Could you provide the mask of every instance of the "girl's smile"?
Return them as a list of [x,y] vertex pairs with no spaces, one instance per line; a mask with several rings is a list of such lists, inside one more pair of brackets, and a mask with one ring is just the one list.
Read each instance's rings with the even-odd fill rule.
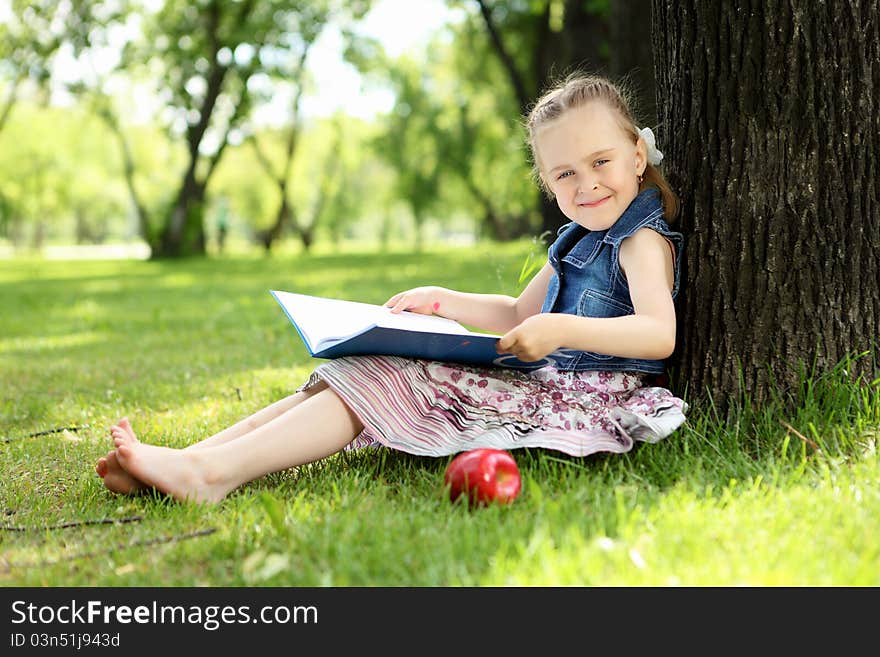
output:
[[585,202],[578,204],[582,207],[589,208],[593,208],[597,207],[601,205],[606,201],[612,197],[606,196],[594,202]]

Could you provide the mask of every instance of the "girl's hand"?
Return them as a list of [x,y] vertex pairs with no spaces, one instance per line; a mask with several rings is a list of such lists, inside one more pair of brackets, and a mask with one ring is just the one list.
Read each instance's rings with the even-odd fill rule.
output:
[[384,305],[391,308],[391,313],[398,313],[404,310],[429,315],[436,313],[440,309],[441,303],[440,299],[442,290],[435,286],[424,286],[401,292],[391,297]]
[[514,355],[520,360],[528,362],[540,360],[562,346],[557,336],[558,316],[548,313],[543,313],[530,316],[517,326],[502,336],[496,344],[496,350],[500,353],[510,353]]

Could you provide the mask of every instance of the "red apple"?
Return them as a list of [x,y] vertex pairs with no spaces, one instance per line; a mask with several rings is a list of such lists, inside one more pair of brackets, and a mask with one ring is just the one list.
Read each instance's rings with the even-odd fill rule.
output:
[[459,454],[449,464],[444,475],[444,481],[449,487],[449,496],[453,501],[463,494],[467,495],[471,506],[480,504],[484,505],[493,502],[504,504],[509,504],[515,499],[521,488],[520,474],[515,459],[507,452],[499,449],[481,448]]

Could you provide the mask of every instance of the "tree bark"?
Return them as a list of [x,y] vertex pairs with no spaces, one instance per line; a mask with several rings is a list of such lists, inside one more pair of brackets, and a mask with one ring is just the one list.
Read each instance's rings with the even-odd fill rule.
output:
[[848,366],[850,376],[877,377],[877,338],[880,321],[880,179],[880,10],[877,0],[813,2],[807,0],[718,2],[714,0],[654,0],[654,38],[660,124],[658,141],[665,154],[666,175],[681,199],[680,227],[687,239],[674,378],[694,395],[710,394],[721,408],[746,396],[756,402],[766,400],[776,386],[790,389],[801,381],[801,367],[824,373],[855,352],[871,353]]
[[158,248],[153,251],[154,257],[175,257],[198,254],[203,255],[206,251],[203,217],[203,203],[208,179],[198,180],[196,173],[200,158],[200,146],[211,119],[216,102],[220,94],[227,71],[226,67],[218,63],[215,55],[211,63],[211,69],[207,76],[207,88],[204,100],[199,110],[199,121],[187,129],[187,141],[189,162],[183,181],[159,241]]

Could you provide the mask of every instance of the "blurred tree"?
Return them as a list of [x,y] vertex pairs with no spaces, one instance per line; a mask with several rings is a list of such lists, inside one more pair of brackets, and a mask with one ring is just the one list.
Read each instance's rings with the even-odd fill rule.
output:
[[11,117],[0,153],[0,195],[3,199],[1,236],[8,237],[16,248],[43,246],[40,241],[68,241],[87,238],[91,241],[125,237],[127,226],[118,219],[126,217],[128,205],[125,190],[114,171],[117,166],[115,149],[107,139],[103,125],[83,109],[41,108],[30,102],[21,102]]
[[435,35],[422,52],[406,54],[391,60],[377,44],[361,39],[347,56],[369,79],[390,86],[397,98],[392,111],[384,119],[383,134],[375,143],[375,150],[395,171],[396,195],[406,206],[413,220],[416,242],[420,243],[427,218],[446,224],[457,214],[477,218],[473,225],[480,233],[494,239],[505,240],[532,232],[535,188],[529,181],[522,140],[516,116],[516,104],[511,94],[498,91],[507,87],[503,74],[497,63],[474,54],[486,45],[480,40],[481,32],[466,21]]
[[[304,250],[308,251],[315,238],[315,232],[326,198],[318,194],[317,202],[308,214],[298,212],[291,198],[290,188],[294,180],[291,176],[302,129],[301,103],[307,83],[306,62],[310,49],[330,21],[345,23],[347,19],[360,19],[369,7],[369,3],[348,4],[344,12],[338,3],[314,1],[310,4],[303,4],[295,17],[296,25],[288,25],[288,32],[297,34],[296,44],[291,46],[291,51],[298,48],[298,52],[291,52],[272,67],[264,71],[273,82],[273,94],[283,85],[292,85],[293,89],[287,124],[283,134],[284,152],[282,160],[278,169],[261,146],[257,132],[250,133],[249,141],[261,165],[277,187],[280,200],[274,221],[268,229],[259,233],[259,237],[267,252],[286,229],[292,230],[300,240]],[[319,181],[319,190],[323,188]]]
[[[581,0],[515,0],[511,2],[493,2],[489,0],[474,0],[477,4],[492,46],[506,71],[518,103],[520,116],[526,115],[531,104],[552,80],[578,67],[590,70],[598,70],[604,67],[602,45],[607,39],[607,2],[585,2]],[[557,228],[567,221],[555,202],[543,194],[538,194],[542,223],[541,232],[555,235]]]
[[95,26],[114,20],[121,11],[120,7],[111,8],[100,2],[85,0],[71,0],[61,3],[56,0],[10,0],[11,13],[6,20],[0,23],[0,78],[6,80],[7,86],[0,108],[0,133],[4,129],[19,95],[21,85],[27,80],[47,96],[53,58],[65,44],[72,56],[90,45],[90,38]]
[[322,200],[318,207],[317,221],[326,228],[331,242],[338,247],[345,233],[358,218],[363,218],[369,202],[375,204],[381,201],[382,186],[377,179],[377,165],[367,155],[367,142],[373,140],[372,135],[367,134],[365,139],[352,133],[365,131],[365,126],[341,113],[337,113],[330,120],[331,137],[328,142],[330,146],[325,157],[324,175],[321,180],[318,194]]
[[301,209],[302,224],[309,229],[298,233],[303,249],[308,250],[315,239],[317,228],[324,228],[333,243],[338,245],[344,232],[359,215],[363,216],[380,199],[381,188],[368,170],[369,165],[365,156],[372,136],[361,121],[338,112],[312,127],[305,151],[309,156],[302,159],[294,174],[295,179],[302,181],[292,202]]
[[[394,203],[394,174],[386,160],[376,153],[374,148],[380,128],[376,123],[338,113],[316,126],[306,141],[307,152],[314,152],[324,160],[323,175],[316,186],[300,185],[298,202],[319,210],[318,222],[334,245],[339,246],[344,238],[365,241],[373,241],[384,226],[389,206]],[[309,165],[310,158],[301,158],[296,176],[308,176],[312,169]],[[312,192],[311,198],[322,196],[320,203],[305,197],[305,192]]]
[[[315,119],[303,124],[297,143],[297,155],[291,167],[288,190],[289,203],[303,224],[313,227],[313,242],[325,235],[335,243],[344,238],[373,239],[376,233],[376,218],[391,186],[391,173],[370,148],[377,127],[358,118],[338,113],[331,117]],[[277,219],[277,210],[281,202],[279,186],[265,174],[251,145],[245,142],[238,146],[230,146],[210,183],[209,198],[226,196],[230,204],[231,231],[242,231],[260,239]],[[259,131],[259,142],[266,158],[276,163],[284,159],[286,146],[283,132],[264,125]],[[296,239],[302,243],[301,236],[294,231]],[[290,226],[282,236],[290,234]]]
[[803,368],[820,375],[856,353],[870,354],[847,365],[848,375],[870,381],[880,373],[877,337],[880,324],[880,43],[880,4],[876,0],[818,3],[802,0],[748,4],[702,0],[654,0],[657,87],[667,176],[681,198],[680,227],[687,237],[677,371],[695,397],[710,393],[721,412],[744,398],[761,403],[777,390],[792,390],[802,381]]
[[430,49],[435,55],[433,90],[444,100],[445,109],[438,143],[445,178],[453,177],[459,180],[475,203],[474,213],[480,216],[479,232],[492,239],[502,241],[533,234],[538,224],[534,210],[538,188],[531,183],[527,152],[520,124],[518,104],[512,93],[505,93],[505,72],[496,58],[474,55],[487,50],[481,24],[465,20],[453,28],[451,42],[444,44],[438,42]]
[[[214,217],[218,214],[220,198],[227,198],[229,205],[229,239],[238,233],[252,237],[267,229],[274,217],[279,202],[277,187],[265,173],[256,158],[253,148],[243,141],[240,145],[230,145],[209,184],[208,196],[209,200],[209,209]],[[266,128],[262,139],[267,145],[267,149],[273,147],[280,149],[281,139],[273,144],[272,137],[276,133]]]
[[[126,46],[125,67],[148,66],[159,76],[171,111],[166,113],[166,125],[173,134],[183,134],[187,148],[188,160],[176,193],[160,225],[155,227],[142,220],[153,257],[171,257],[205,253],[204,209],[205,189],[229,141],[230,136],[250,110],[248,82],[260,66],[259,47],[278,39],[282,31],[276,23],[274,13],[278,3],[247,0],[234,4],[211,0],[166,0],[160,10],[146,21],[144,41]],[[136,199],[135,204],[140,214],[145,210]]]
[[276,171],[272,162],[261,146],[258,133],[250,134],[248,140],[261,166],[277,187],[280,200],[275,219],[269,228],[259,233],[259,238],[267,252],[271,250],[272,246],[281,236],[285,228],[290,227],[301,239],[304,248],[307,252],[313,240],[314,225],[310,223],[304,224],[300,222],[290,201],[288,187],[291,179],[290,175],[297,149],[297,145],[301,134],[301,101],[304,89],[305,65],[309,49],[320,32],[303,36],[303,46],[290,77],[296,86],[291,105],[291,116],[285,135],[281,135],[285,147],[283,160],[280,171]]
[[417,251],[423,247],[423,226],[428,211],[437,198],[437,190],[440,178],[438,144],[433,137],[438,132],[437,123],[441,108],[436,98],[424,92],[423,83],[424,67],[406,55],[388,65],[387,71],[396,95],[396,103],[386,119],[386,131],[376,140],[377,151],[395,168],[397,196],[408,205],[414,225],[414,246]]
[[[634,101],[640,120],[654,124],[654,108],[653,63],[651,56],[651,0],[449,0],[454,6],[464,6],[475,2],[490,45],[503,66],[517,102],[519,115],[524,116],[537,98],[552,82],[575,70],[600,73],[628,80],[633,91]],[[555,235],[557,228],[567,221],[555,202],[543,194],[537,195],[542,221],[541,232],[546,235]]]
[[185,142],[187,159],[178,187],[156,221],[142,201],[134,181],[135,165],[118,112],[106,98],[98,100],[98,110],[119,138],[128,185],[144,238],[151,247],[153,257],[174,257],[206,253],[204,218],[207,186],[230,141],[239,143],[244,136],[243,126],[255,104],[254,92],[261,77],[285,75],[304,50],[303,44],[320,30],[313,22],[326,17],[329,4],[360,13],[369,1],[343,3],[339,0],[314,0],[293,6],[285,0],[243,0],[233,3],[216,0],[166,0],[155,13],[142,8],[144,37],[126,45],[121,67],[133,76],[141,75],[157,81],[160,96],[167,107],[161,114],[169,134]]

